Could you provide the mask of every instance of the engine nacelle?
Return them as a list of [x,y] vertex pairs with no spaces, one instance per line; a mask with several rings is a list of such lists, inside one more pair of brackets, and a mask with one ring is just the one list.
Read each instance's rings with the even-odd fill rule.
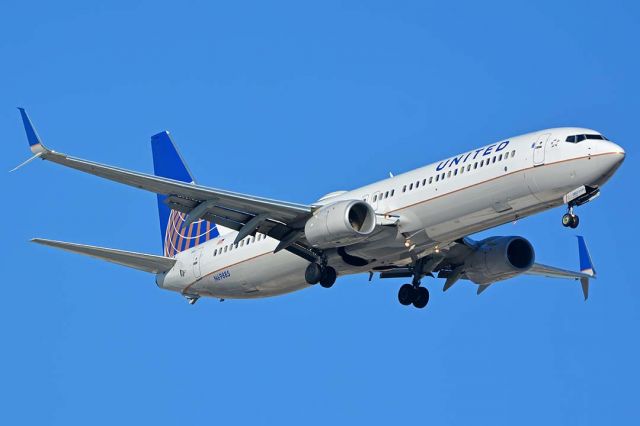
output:
[[535,259],[535,253],[533,247],[529,241],[524,238],[516,236],[498,237],[489,238],[480,242],[478,249],[465,259],[464,270],[467,278],[476,284],[483,285],[507,279],[523,273],[530,269],[534,263]]
[[325,248],[350,245],[364,240],[372,234],[376,226],[376,215],[372,207],[364,201],[356,200],[343,200],[321,207],[307,222],[305,226],[305,235],[310,244],[317,248]]

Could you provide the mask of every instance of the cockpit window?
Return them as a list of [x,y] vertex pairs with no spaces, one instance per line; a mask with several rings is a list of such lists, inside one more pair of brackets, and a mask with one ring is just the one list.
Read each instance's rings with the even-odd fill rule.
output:
[[597,134],[583,134],[581,135],[573,135],[569,136],[566,138],[566,142],[574,143],[578,143],[583,141],[587,139],[596,140],[608,140],[605,136]]

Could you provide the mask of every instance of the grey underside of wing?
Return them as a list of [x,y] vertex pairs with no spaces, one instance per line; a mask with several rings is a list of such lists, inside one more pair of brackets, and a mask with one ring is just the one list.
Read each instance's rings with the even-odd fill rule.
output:
[[554,267],[542,264],[535,263],[525,274],[532,275],[538,275],[553,278],[579,279],[584,278],[595,278],[594,276],[586,273],[576,271],[572,271]]
[[88,256],[151,273],[159,273],[167,271],[171,269],[176,261],[175,259],[161,256],[140,253],[114,249],[51,240],[35,238],[32,242]]

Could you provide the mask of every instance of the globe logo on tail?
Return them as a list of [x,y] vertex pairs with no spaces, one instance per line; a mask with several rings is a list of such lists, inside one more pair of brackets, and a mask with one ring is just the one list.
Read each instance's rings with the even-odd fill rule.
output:
[[178,253],[194,247],[212,239],[219,235],[215,224],[203,219],[199,220],[187,225],[186,222],[186,214],[171,209],[165,234],[164,249],[164,255],[168,257],[173,257]]

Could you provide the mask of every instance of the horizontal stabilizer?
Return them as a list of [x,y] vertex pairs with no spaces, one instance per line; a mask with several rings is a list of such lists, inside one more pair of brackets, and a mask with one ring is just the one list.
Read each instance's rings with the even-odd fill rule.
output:
[[92,257],[147,272],[156,274],[170,270],[176,262],[176,259],[166,257],[114,249],[51,240],[35,238],[30,241],[43,245],[49,246]]

